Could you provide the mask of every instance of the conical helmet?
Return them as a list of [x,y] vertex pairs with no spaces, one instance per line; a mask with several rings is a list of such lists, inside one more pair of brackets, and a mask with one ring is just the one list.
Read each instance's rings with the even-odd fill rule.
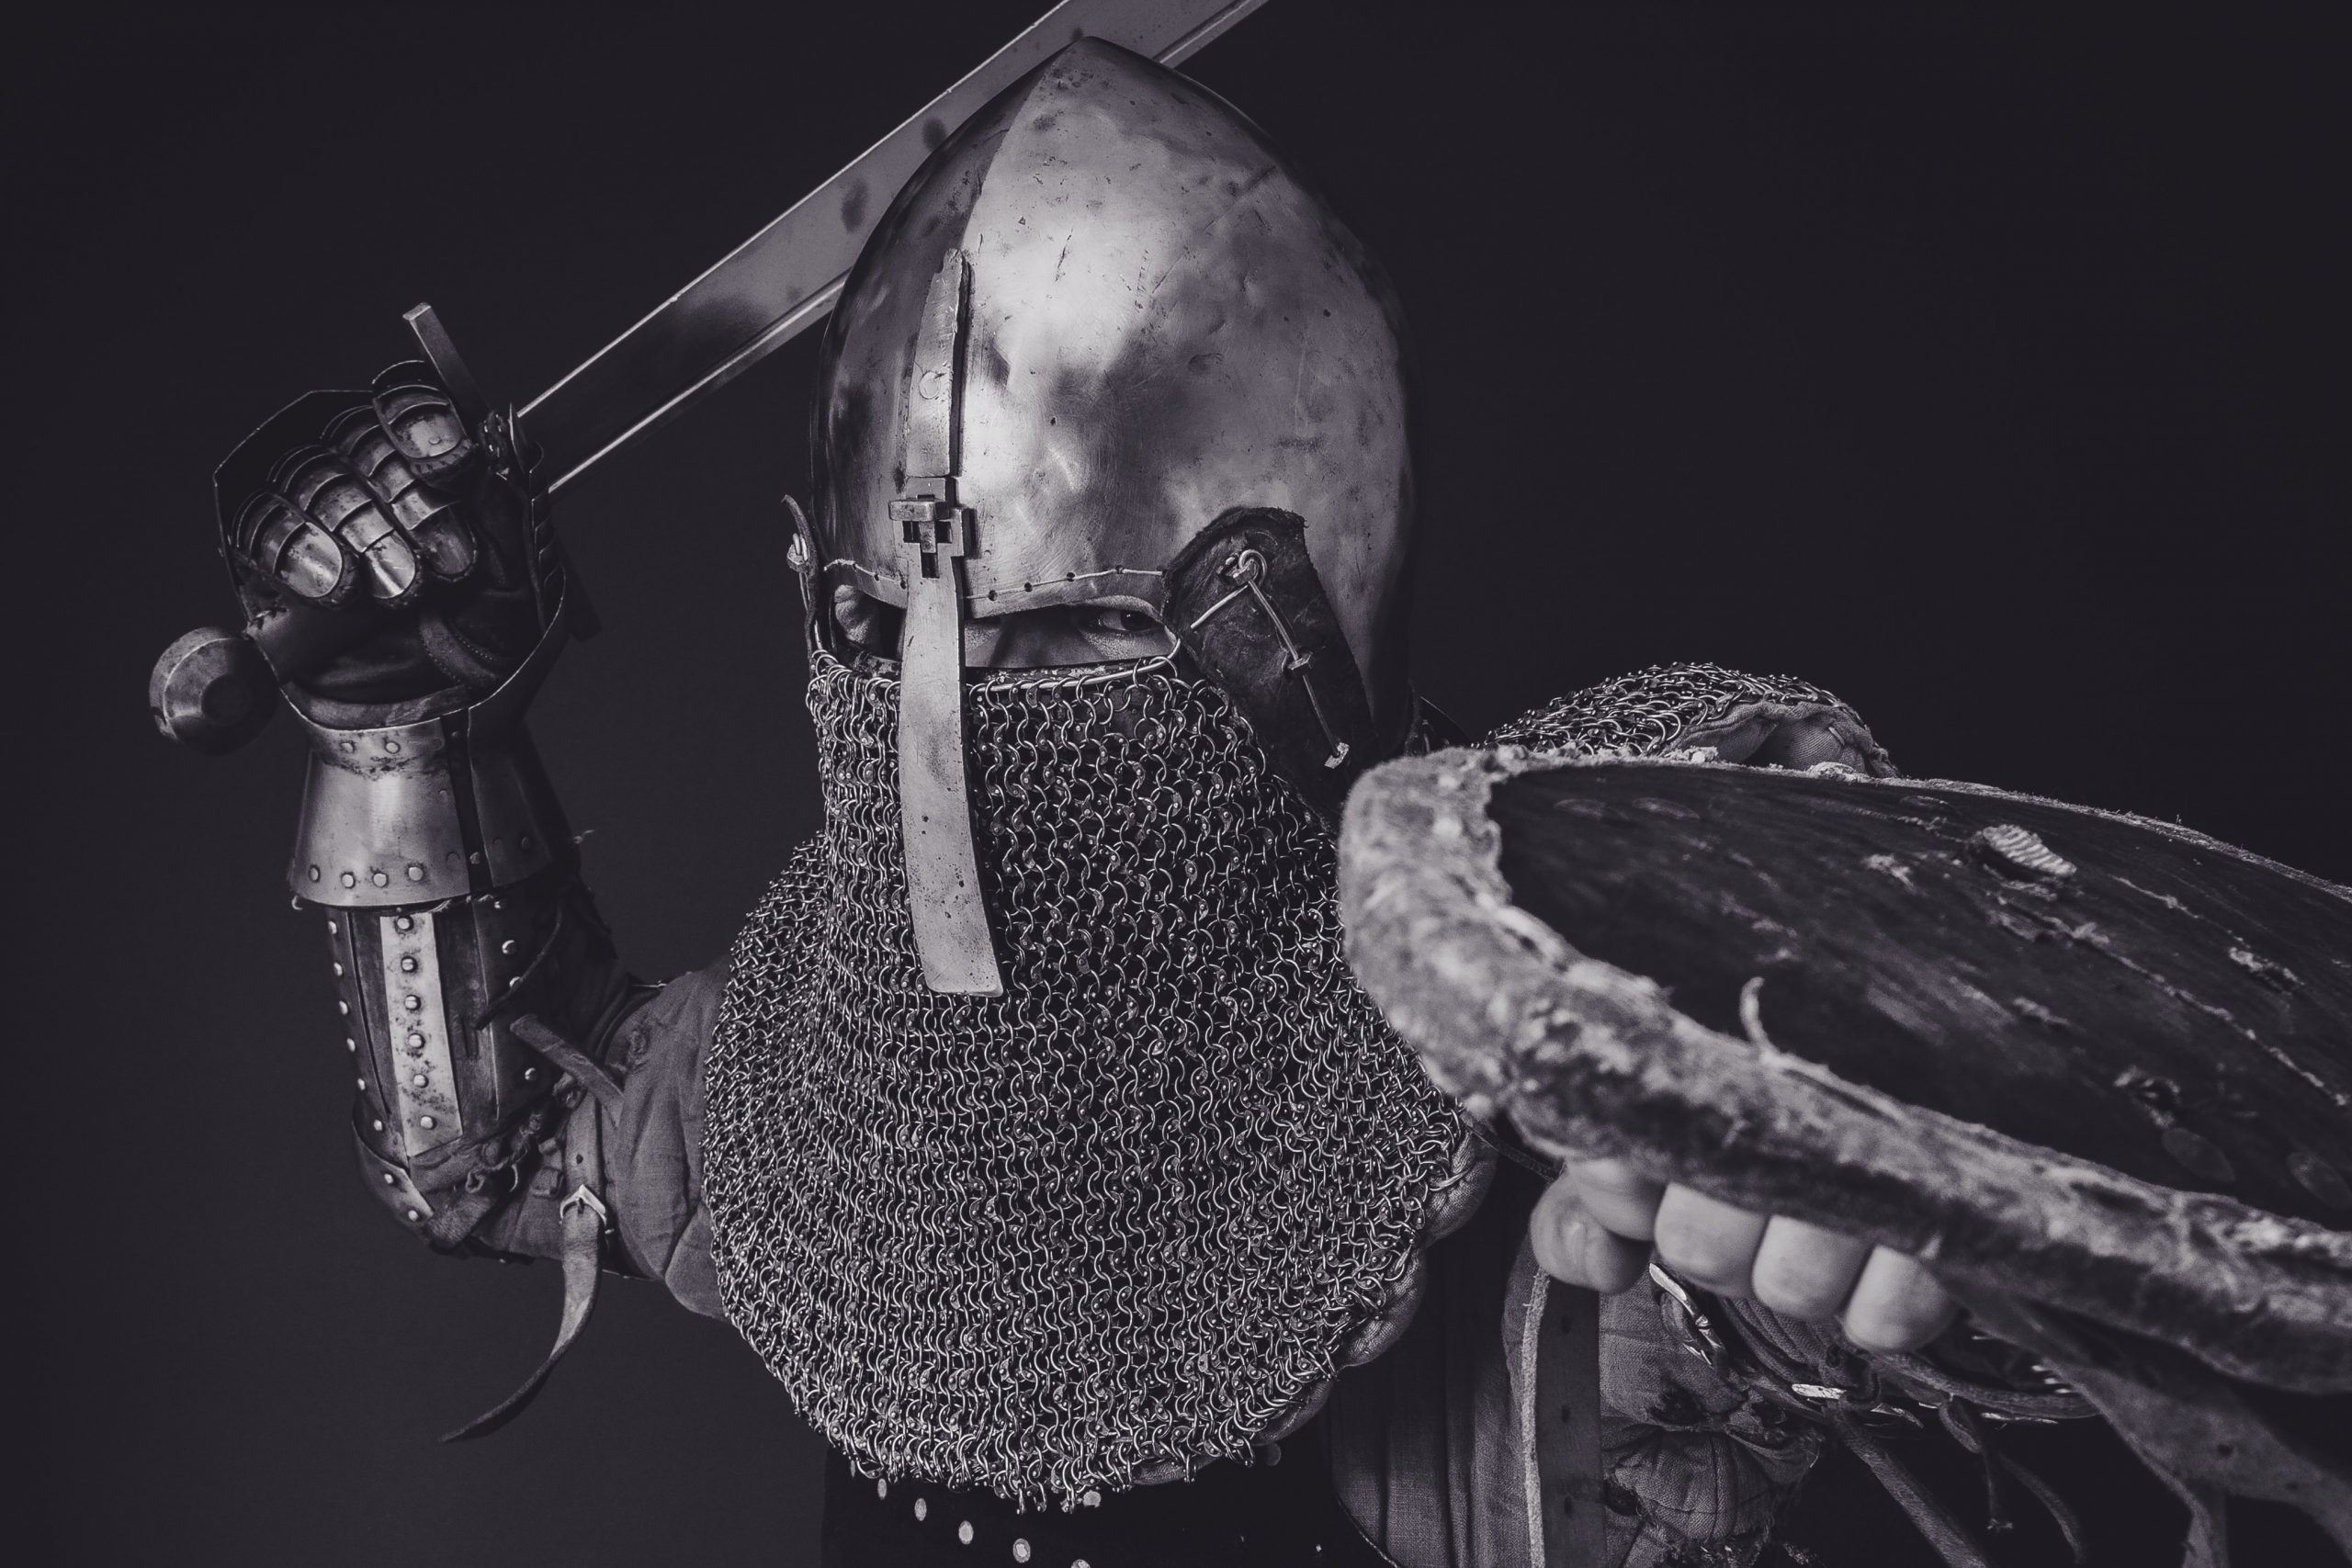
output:
[[[1102,604],[1150,612],[1239,700],[1279,762],[1294,749],[1306,760],[1285,771],[1334,807],[1346,780],[1400,741],[1410,715],[1402,633],[1412,487],[1401,320],[1394,293],[1360,242],[1245,117],[1199,85],[1116,46],[1088,39],[1071,45],[993,102],[941,146],[893,202],[850,276],[826,335],[815,432],[816,494],[810,557],[820,612],[843,586],[905,611],[900,740],[910,885],[927,971],[939,989],[991,992],[995,977],[971,865],[961,739],[960,637],[965,623],[1059,604]],[[1290,747],[1290,712],[1313,732]]]

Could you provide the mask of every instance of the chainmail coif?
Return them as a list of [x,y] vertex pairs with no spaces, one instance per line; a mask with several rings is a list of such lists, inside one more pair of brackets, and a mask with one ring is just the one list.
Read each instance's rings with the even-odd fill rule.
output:
[[1574,691],[1492,730],[1482,744],[1521,746],[1538,752],[1579,750],[1649,756],[1674,748],[1690,731],[1749,705],[1833,709],[1849,721],[1849,732],[1874,772],[1894,772],[1894,765],[1850,707],[1822,688],[1788,675],[1758,676],[1704,662],[1653,666]]
[[1464,1124],[1351,979],[1342,956],[1331,834],[1279,779],[1221,692],[1159,660],[1084,680],[1067,671],[976,681],[967,705],[981,869],[1007,984],[1002,998],[939,995],[923,986],[907,910],[895,755],[897,682],[815,654],[809,690],[827,812],[823,835],[795,856],[739,938],[707,1076],[707,1191],[727,1313],[820,1430],[865,1471],[1058,1501],[1242,1451],[1335,1372],[1346,1337],[1381,1313],[1408,1274],[1455,1165]]

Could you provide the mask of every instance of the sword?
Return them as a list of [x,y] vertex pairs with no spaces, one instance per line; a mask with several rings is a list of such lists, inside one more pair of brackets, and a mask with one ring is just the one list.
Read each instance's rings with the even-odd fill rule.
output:
[[[884,209],[930,153],[986,103],[1072,40],[1097,37],[1174,67],[1257,10],[1266,0],[1061,0],[1045,15],[738,247],[520,409],[515,420],[540,451],[549,491],[560,490],[605,457],[691,407],[826,317]],[[175,640],[156,664],[149,687],[150,713],[163,734],[201,750],[222,753],[243,744],[266,723],[277,686],[331,659],[358,616],[324,616],[296,607],[258,616],[243,630],[204,627]],[[462,412],[476,425],[492,409],[429,305],[407,312],[411,330]]]

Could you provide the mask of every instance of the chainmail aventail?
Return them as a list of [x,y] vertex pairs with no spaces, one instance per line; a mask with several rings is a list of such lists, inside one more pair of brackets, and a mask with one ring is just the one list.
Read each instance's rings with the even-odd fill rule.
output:
[[991,675],[970,685],[967,708],[984,888],[1006,966],[1002,998],[939,995],[923,986],[907,909],[895,759],[896,682],[817,653],[810,684],[827,815],[823,835],[795,856],[740,936],[708,1073],[707,1191],[722,1296],[730,1317],[812,1422],[862,1470],[1059,1501],[1240,1453],[1335,1373],[1347,1336],[1383,1312],[1407,1278],[1456,1164],[1464,1125],[1354,983],[1342,958],[1331,834],[1279,779],[1220,691],[1159,660],[1103,672]]

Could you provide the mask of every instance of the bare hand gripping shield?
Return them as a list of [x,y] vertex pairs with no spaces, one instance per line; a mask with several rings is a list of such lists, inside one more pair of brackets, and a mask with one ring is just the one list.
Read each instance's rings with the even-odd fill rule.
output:
[[[1340,874],[1356,970],[1439,1078],[1467,1100],[1502,1109],[1538,1148],[1613,1155],[1747,1210],[1802,1219],[1922,1258],[1964,1301],[1984,1333],[2026,1352],[2106,1419],[2200,1515],[2228,1495],[2300,1507],[2340,1545],[2352,1545],[2352,1468],[2326,1404],[2352,1383],[2352,892],[2174,826],[1971,784],[1641,758],[1600,749],[1543,758],[1508,748],[1400,761],[1369,777],[1349,806]],[[1676,700],[1705,683],[1693,671],[1661,687],[1653,714],[1622,706],[1623,682],[1512,728],[1618,748],[1714,717]],[[1789,1387],[1838,1427],[1849,1390],[1809,1382]],[[1933,1371],[1949,1345],[1899,1360]]]

